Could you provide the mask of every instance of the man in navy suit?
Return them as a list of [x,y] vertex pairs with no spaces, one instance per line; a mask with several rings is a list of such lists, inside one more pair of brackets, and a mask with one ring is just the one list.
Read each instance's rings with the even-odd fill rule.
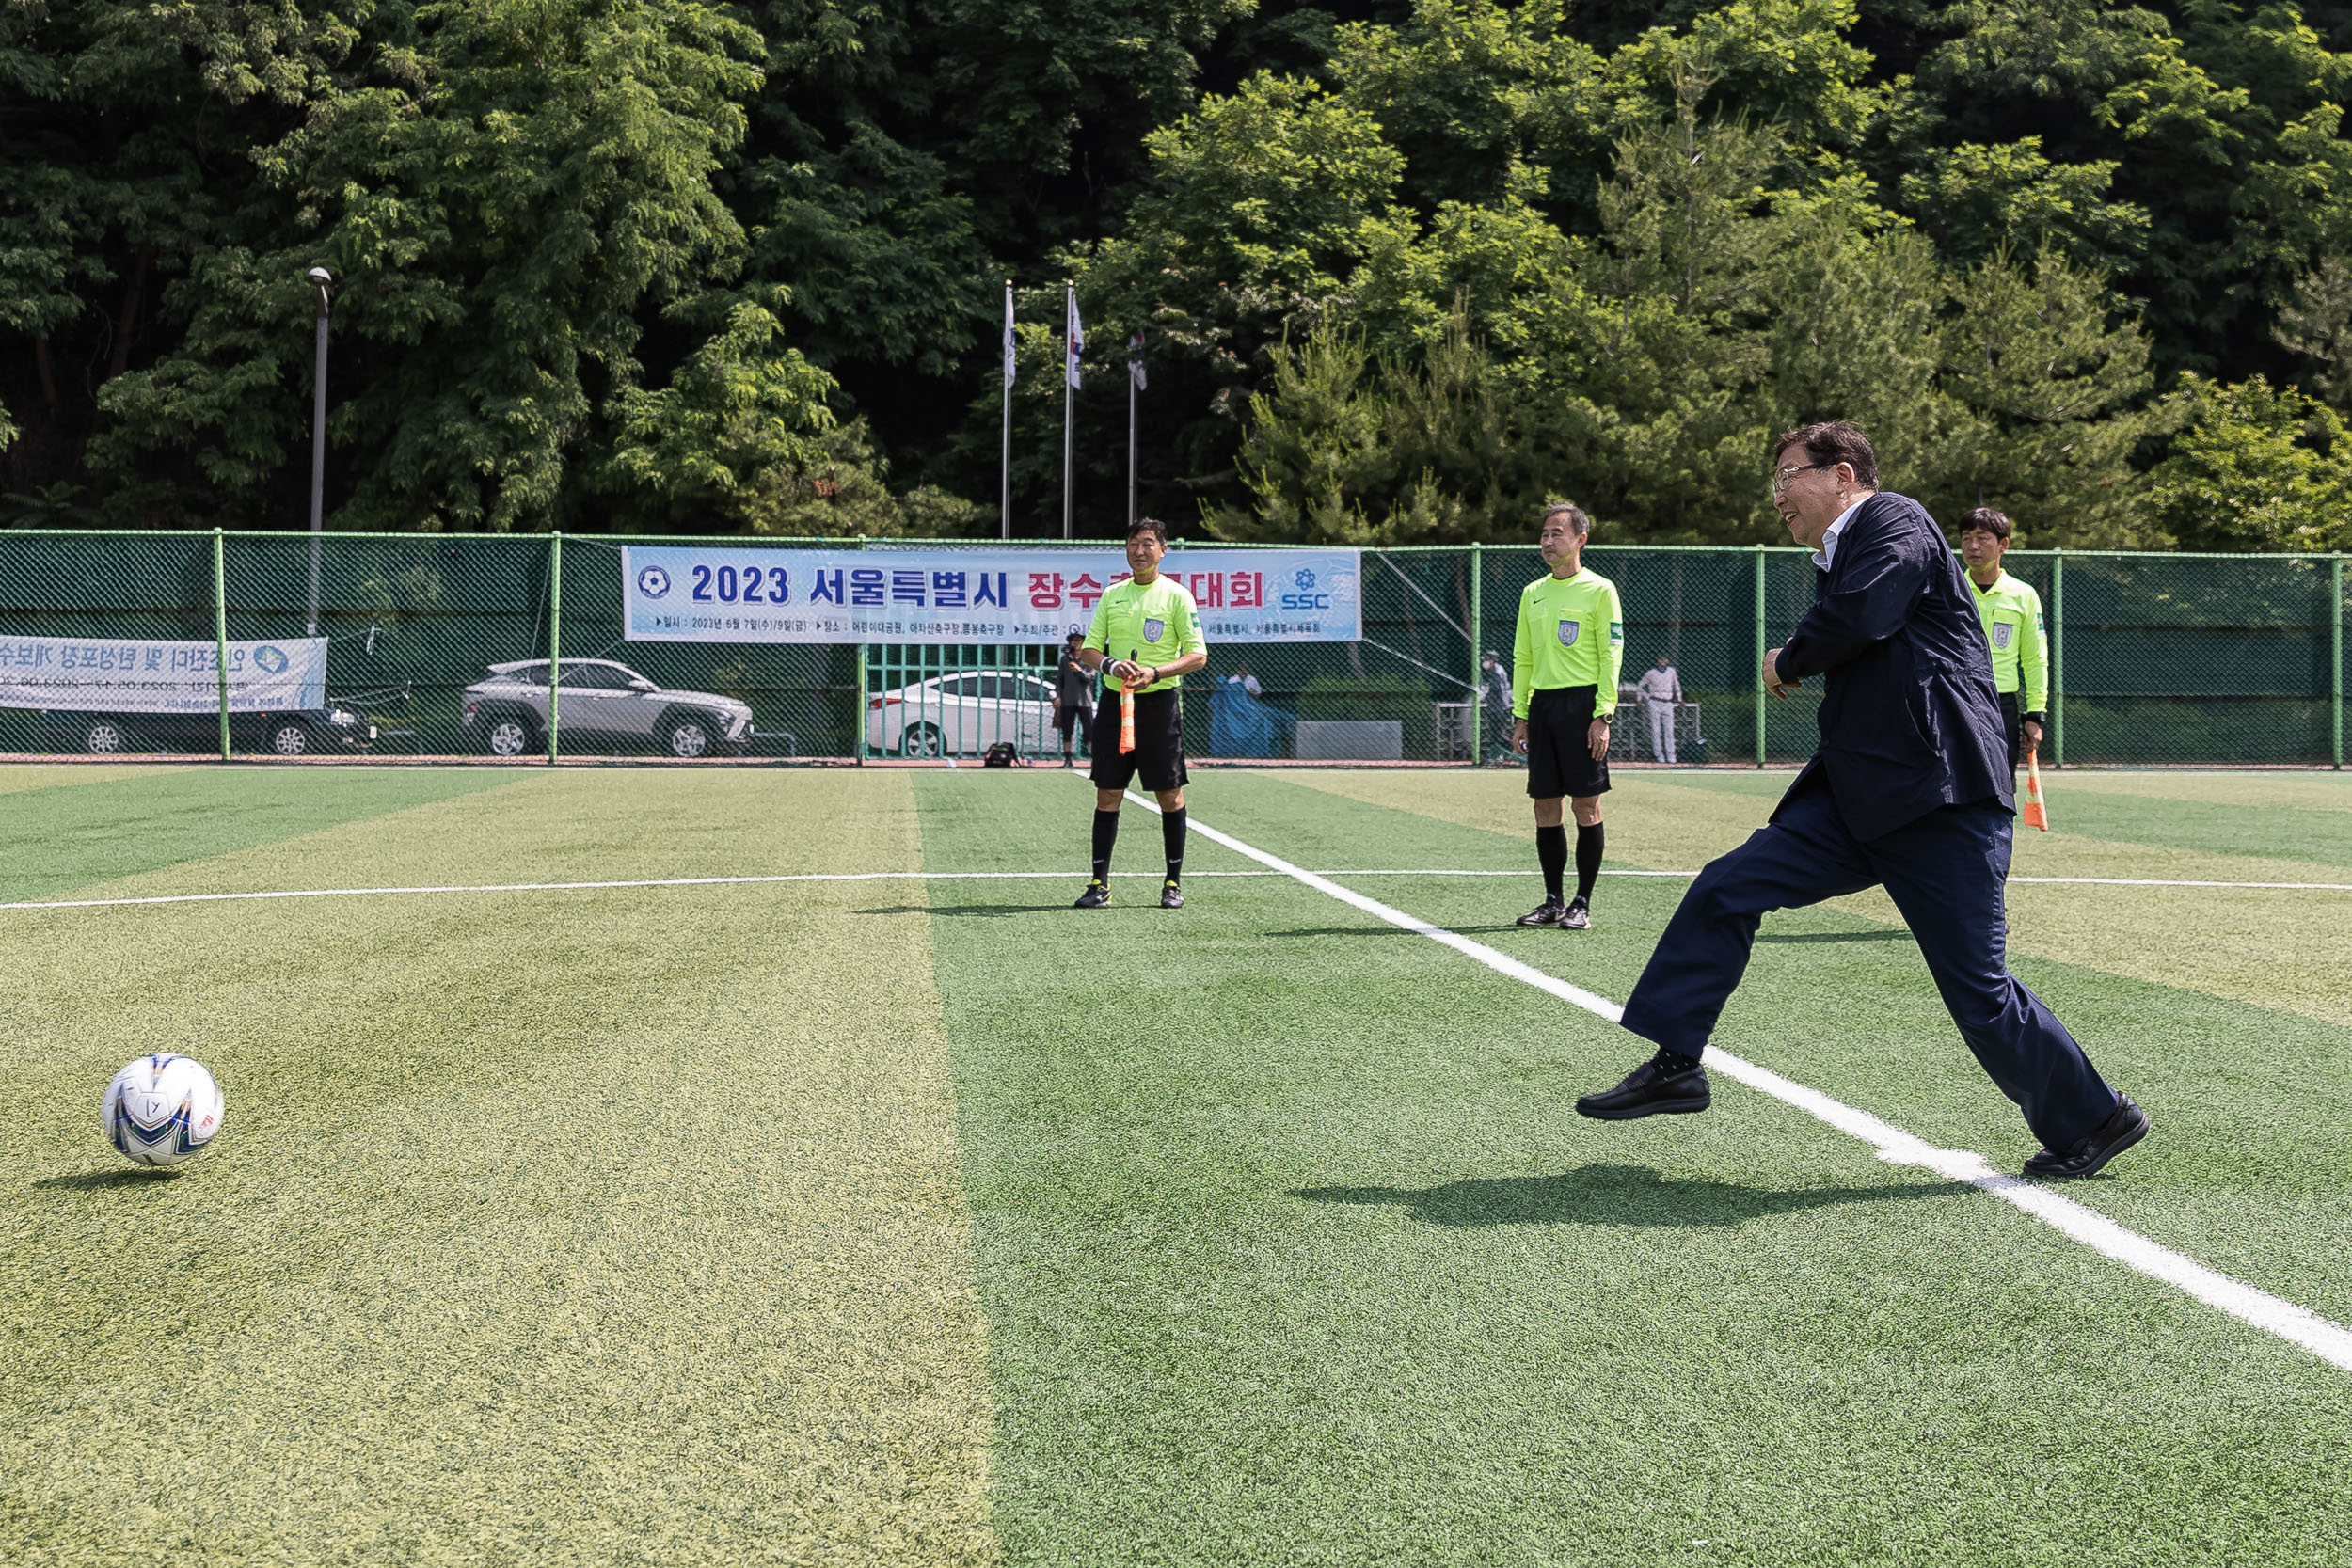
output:
[[1710,1033],[1747,964],[1762,914],[1883,885],[1907,922],[1963,1040],[2045,1147],[2025,1164],[2028,1177],[2089,1177],[2148,1133],[2149,1119],[2130,1099],[2110,1088],[2043,1001],[2007,970],[2004,886],[2012,850],[2013,781],[1989,655],[1968,587],[1938,525],[1915,500],[1878,491],[1875,454],[1863,432],[1840,422],[1789,431],[1774,443],[1774,501],[1796,543],[1815,549],[1818,598],[1784,646],[1765,654],[1761,678],[1777,697],[1817,673],[1824,678],[1820,746],[1759,832],[1703,870],[1671,921],[1623,1011],[1623,1025],[1659,1049],[1615,1089],[1581,1098],[1579,1112],[1607,1120],[1707,1110],[1711,1097],[1701,1057]]

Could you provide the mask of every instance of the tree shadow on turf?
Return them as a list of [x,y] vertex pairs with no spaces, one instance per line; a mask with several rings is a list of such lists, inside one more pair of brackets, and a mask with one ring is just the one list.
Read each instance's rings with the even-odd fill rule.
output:
[[1383,1187],[1326,1187],[1293,1189],[1291,1196],[1326,1203],[1405,1206],[1424,1223],[1450,1227],[1517,1224],[1568,1224],[1698,1227],[1740,1226],[1759,1217],[1837,1204],[1939,1197],[1973,1190],[1962,1181],[1894,1181],[1861,1187],[1815,1187],[1772,1190],[1708,1180],[1669,1180],[1648,1166],[1594,1164],[1558,1175],[1464,1180],[1424,1189]]

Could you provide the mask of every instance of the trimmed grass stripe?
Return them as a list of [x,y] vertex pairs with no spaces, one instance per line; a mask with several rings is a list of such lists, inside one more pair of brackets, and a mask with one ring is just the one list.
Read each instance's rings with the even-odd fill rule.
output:
[[498,788],[512,780],[488,770],[354,771],[345,776],[324,769],[236,769],[190,767],[171,771],[102,770],[104,775],[75,783],[78,768],[24,769],[62,781],[48,786],[26,784],[0,814],[0,899],[20,900],[228,854],[326,828]]
[[[815,883],[784,903],[755,886],[672,895],[613,889],[565,898],[200,905],[131,926],[119,911],[62,912],[0,935],[14,983],[0,1008],[0,1059],[12,1088],[8,1140],[0,1149],[0,1560],[57,1567],[167,1559],[215,1562],[990,1563],[998,1554],[984,1514],[989,1404],[946,1067],[923,916],[852,917],[865,887]],[[647,847],[771,872],[915,859],[914,823],[904,781],[768,775],[656,788],[627,779],[548,791],[544,840],[564,843],[631,817]],[[96,1137],[95,1095],[119,1061],[156,1044],[189,1049],[220,1073],[230,1107],[220,1147],[175,1179],[129,1170]],[[341,863],[391,861],[370,821],[171,874],[316,879]],[[488,847],[462,835],[410,847],[411,864]]]
[[[1284,879],[1203,881],[1182,912],[1123,900],[1091,916],[966,882],[930,883],[999,1412],[994,1511],[1009,1560],[1026,1563],[1721,1562],[1812,1563],[2329,1562],[2352,1556],[2329,1458],[2352,1433],[2352,1379],[1930,1172],[1894,1168],[1787,1104],[1734,1093],[1712,1116],[1604,1129],[1573,1117],[1566,1101],[1638,1058],[1621,1032]],[[1949,1148],[2029,1144],[1958,1045],[1903,935],[1815,911],[1773,921],[1736,1021],[1743,1053]],[[1205,818],[1298,864],[1341,865],[1403,843],[1432,863],[1476,863],[1482,831],[1359,804],[1292,782],[1221,773],[1190,792]],[[1520,932],[1507,880],[1414,885],[1415,911],[1600,994],[1622,994],[1681,888],[1660,879],[1612,882],[1594,933]],[[1089,799],[1046,780],[918,777],[930,867],[1025,867],[1083,855]],[[2158,1088],[2164,1141],[2097,1199],[2149,1188],[2176,1223],[2182,1187],[2229,1208],[2241,1197],[2189,1152],[2217,1139]],[[2259,1200],[2237,1224],[2241,1250],[2296,1249],[2294,1213]],[[2108,977],[2112,1002],[2167,1017],[2167,992]],[[1120,863],[1156,860],[1156,823],[1132,815]],[[1231,867],[1232,851],[1196,842],[1195,863]],[[2231,1268],[2294,1300],[2293,1282]]]

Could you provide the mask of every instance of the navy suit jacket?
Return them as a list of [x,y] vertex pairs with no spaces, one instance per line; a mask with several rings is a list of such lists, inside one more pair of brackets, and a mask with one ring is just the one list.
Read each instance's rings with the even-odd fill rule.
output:
[[1882,492],[1864,502],[1840,534],[1830,571],[1817,574],[1817,599],[1780,651],[1777,667],[1784,681],[1823,675],[1826,690],[1819,714],[1821,743],[1788,795],[1826,784],[1851,832],[1867,844],[1942,806],[1994,799],[2013,812],[2013,781],[1986,638],[1961,567],[1930,513],[1911,498]]

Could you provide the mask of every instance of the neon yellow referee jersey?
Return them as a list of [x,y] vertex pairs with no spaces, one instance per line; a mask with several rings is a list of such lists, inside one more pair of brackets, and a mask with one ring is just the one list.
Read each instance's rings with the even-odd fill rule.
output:
[[2047,641],[2041,602],[2035,590],[2004,571],[1989,588],[1969,580],[1990,646],[1997,692],[2010,693],[2023,692],[2020,706],[2022,713],[2045,712],[2048,670]]
[[1624,618],[1617,590],[1610,580],[1586,568],[1565,579],[1548,574],[1526,586],[1520,597],[1512,673],[1515,718],[1526,719],[1534,690],[1596,686],[1594,717],[1608,717],[1614,713],[1623,656]]
[[[1083,646],[1099,650],[1109,659],[1132,658],[1148,667],[1159,667],[1206,648],[1190,591],[1163,574],[1140,588],[1130,578],[1110,584],[1098,601]],[[1169,676],[1141,689],[1148,691],[1172,689],[1182,682],[1179,676]]]

